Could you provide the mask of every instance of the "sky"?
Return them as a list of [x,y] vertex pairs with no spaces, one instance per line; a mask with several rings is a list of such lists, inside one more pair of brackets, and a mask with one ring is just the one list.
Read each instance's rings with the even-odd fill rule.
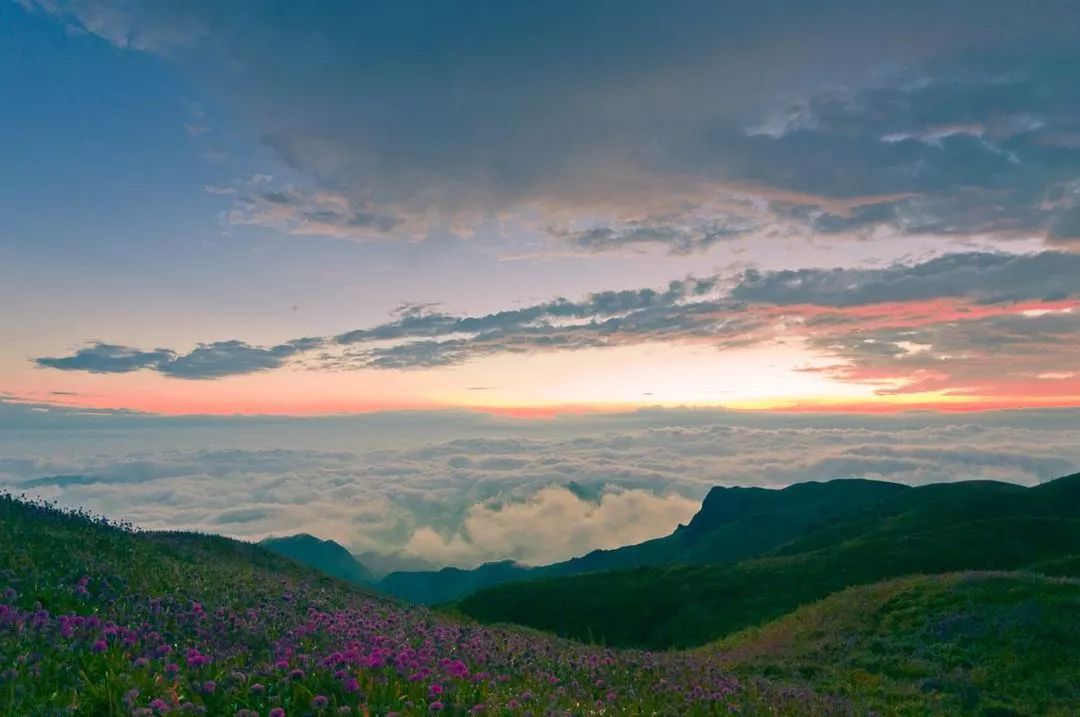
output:
[[[155,461],[187,460],[184,476],[222,475],[208,450],[263,452],[286,443],[306,457],[267,468],[267,479],[303,486],[308,465],[350,476],[370,470],[368,451],[414,451],[464,440],[571,440],[554,428],[572,426],[596,440],[678,428],[686,410],[726,427],[744,421],[769,431],[833,421],[887,434],[891,420],[996,431],[1028,429],[1021,408],[1057,437],[1075,429],[1080,390],[1080,0],[859,0],[661,3],[625,1],[319,3],[267,0],[0,0],[0,399],[10,483],[97,470],[102,477],[146,450],[129,436],[151,436]],[[376,540],[346,519],[334,534],[350,545],[463,564],[501,556],[536,561],[665,531],[690,514],[708,483],[772,481],[707,462],[690,484],[625,477],[640,466],[581,468],[595,489],[579,495],[557,471],[475,467],[495,458],[479,444],[454,472],[497,470],[500,481],[445,478],[445,515],[388,488],[378,495],[406,517]],[[596,531],[538,555],[487,526],[530,522],[503,509],[548,511],[567,516],[596,512]],[[84,483],[39,486],[160,527],[207,527],[215,512],[125,508]],[[911,481],[981,476],[990,466],[943,458],[925,473],[875,468],[865,474]],[[257,537],[286,522],[282,501],[223,531]],[[1053,476],[1030,466],[1001,476],[1027,482]],[[691,449],[678,442],[663,449],[673,466]],[[540,462],[566,448],[550,442],[530,455]],[[1076,464],[1062,453],[1040,456],[1063,470]],[[815,433],[807,451],[825,450],[829,434]],[[860,474],[846,465],[820,478]],[[611,429],[620,414],[634,425]]]

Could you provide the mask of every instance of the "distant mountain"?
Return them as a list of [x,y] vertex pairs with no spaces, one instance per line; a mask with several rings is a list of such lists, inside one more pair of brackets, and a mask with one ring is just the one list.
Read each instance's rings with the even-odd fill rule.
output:
[[535,573],[536,569],[517,564],[512,561],[486,563],[472,570],[449,567],[436,571],[392,572],[377,583],[377,588],[382,592],[413,602],[426,604],[449,603],[483,588],[509,582],[527,579]]
[[300,534],[286,537],[270,538],[261,541],[260,545],[271,551],[332,576],[357,584],[372,585],[377,581],[369,570],[356,559],[346,548],[331,540],[322,540],[308,534]]
[[670,535],[638,544],[610,550],[597,550],[570,560],[546,566],[530,567],[507,561],[486,564],[471,570],[448,568],[437,571],[393,572],[377,583],[380,590],[414,602],[434,604],[458,600],[480,589],[514,581],[570,576],[597,571],[681,563],[706,564],[744,559],[775,548],[797,537],[858,515],[866,507],[911,490],[908,486],[888,482],[854,479],[796,484],[781,490],[737,487],[715,487],[707,495],[700,510],[686,526],[681,526]]
[[390,573],[401,571],[428,571],[441,569],[443,564],[422,558],[397,552],[386,552],[364,551],[353,553],[354,557],[373,575],[380,579]]
[[[898,490],[876,502],[860,505],[847,519],[823,525],[751,559],[714,565],[664,565],[504,584],[479,591],[456,604],[461,611],[483,621],[514,622],[569,636],[614,644],[661,648],[697,645],[782,615],[798,606],[847,587],[905,575],[963,570],[1011,570],[1029,568],[1059,575],[1075,574],[1080,553],[1080,477],[1080,473],[1032,488],[987,481],[942,484]],[[720,518],[725,511],[711,508],[714,517]]]

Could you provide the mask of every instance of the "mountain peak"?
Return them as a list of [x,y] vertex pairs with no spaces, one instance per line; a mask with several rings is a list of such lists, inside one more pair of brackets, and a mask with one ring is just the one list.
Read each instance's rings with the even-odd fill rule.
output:
[[356,559],[345,547],[333,540],[319,538],[307,533],[300,533],[295,535],[267,538],[260,542],[262,546],[274,552],[315,568],[327,574],[360,584],[373,584],[374,577],[369,570]]

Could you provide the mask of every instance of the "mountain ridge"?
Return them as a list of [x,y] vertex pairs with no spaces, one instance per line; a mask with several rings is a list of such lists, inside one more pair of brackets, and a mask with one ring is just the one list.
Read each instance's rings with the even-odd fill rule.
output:
[[486,622],[514,622],[568,636],[603,640],[613,645],[655,648],[689,647],[785,614],[793,608],[847,587],[905,575],[979,569],[1012,570],[1047,564],[1060,575],[1076,570],[1080,540],[1080,473],[1028,488],[993,482],[938,484],[911,489],[844,524],[833,525],[797,539],[766,554],[736,562],[701,565],[651,566],[505,584],[478,591],[455,604],[463,613]]
[[706,495],[699,510],[686,525],[681,525],[668,535],[620,548],[594,550],[584,555],[544,566],[527,566],[504,560],[487,563],[472,569],[446,568],[435,571],[399,571],[388,574],[377,585],[383,592],[415,602],[434,604],[452,602],[480,589],[515,581],[568,576],[605,570],[677,563],[703,564],[743,558],[782,544],[821,523],[843,517],[889,496],[910,490],[910,486],[883,481],[850,478],[799,483],[777,489],[735,486],[714,486]]
[[273,552],[319,570],[329,575],[360,585],[373,586],[377,581],[372,573],[353,556],[345,547],[334,541],[322,539],[306,533],[287,536],[266,538],[258,544]]

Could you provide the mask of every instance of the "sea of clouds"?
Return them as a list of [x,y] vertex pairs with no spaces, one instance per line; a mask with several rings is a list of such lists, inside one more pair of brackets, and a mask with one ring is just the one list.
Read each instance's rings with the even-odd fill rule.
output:
[[782,486],[802,481],[857,477],[917,484],[985,478],[1033,485],[1080,469],[1080,412],[1066,410],[876,416],[739,413],[722,411],[651,409],[632,413],[526,420],[463,412],[424,412],[328,418],[171,418],[104,415],[97,425],[78,415],[39,417],[4,431],[0,443],[0,489],[33,495],[128,520],[148,529],[193,529],[251,539],[305,532],[335,540],[387,568],[412,565],[473,565],[505,558],[536,565],[663,535],[690,519],[711,486]]

